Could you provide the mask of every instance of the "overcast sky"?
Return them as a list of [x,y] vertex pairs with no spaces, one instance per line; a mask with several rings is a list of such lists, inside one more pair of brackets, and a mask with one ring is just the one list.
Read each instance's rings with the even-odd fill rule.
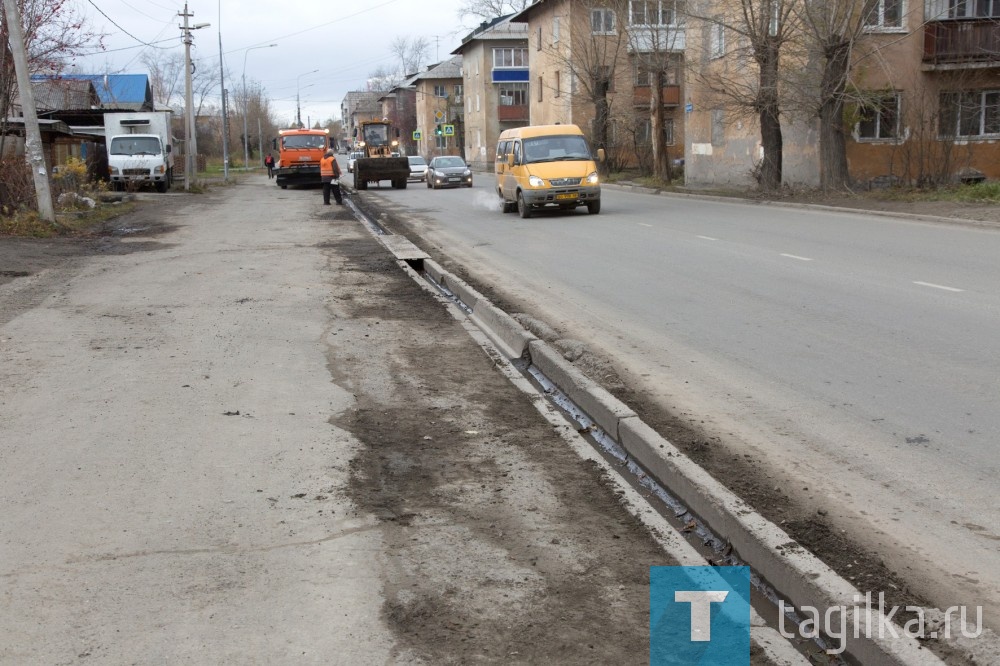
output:
[[[295,116],[297,81],[304,123],[339,116],[340,103],[347,91],[363,89],[369,74],[380,66],[394,67],[396,58],[390,53],[390,44],[396,37],[425,37],[431,44],[427,65],[447,58],[477,21],[458,18],[458,0],[189,0],[190,24],[208,23],[212,26],[195,31],[192,59],[210,68],[218,61],[220,29],[227,74],[227,89],[245,73],[248,81],[257,80],[264,88],[281,123],[290,123]],[[93,27],[108,34],[105,53],[80,59],[72,71],[82,73],[148,73],[141,61],[142,50],[156,49],[157,54],[183,53],[179,27],[184,3],[176,0],[78,0]],[[218,99],[218,86],[212,93]]]

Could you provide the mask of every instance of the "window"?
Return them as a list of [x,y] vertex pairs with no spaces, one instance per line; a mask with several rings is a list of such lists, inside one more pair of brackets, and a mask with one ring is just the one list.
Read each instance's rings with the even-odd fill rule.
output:
[[[652,123],[651,119],[644,119],[637,128],[637,140],[641,143],[652,144]],[[674,145],[674,120],[671,118],[664,118],[663,121],[664,124],[663,129],[665,137],[665,141],[666,145]]]
[[710,37],[710,58],[722,58],[725,54],[725,27],[720,16],[716,16],[710,27],[711,32]]
[[864,24],[869,30],[902,28],[903,6],[903,0],[866,0]]
[[446,85],[434,85],[434,93],[433,93],[435,97],[444,98],[448,96],[447,89]]
[[538,99],[537,97],[538,102],[543,102],[543,79],[540,75],[538,78]]
[[555,76],[554,97],[560,97],[561,91],[561,74],[559,71],[555,71]]
[[591,10],[591,21],[592,33],[597,34],[615,34],[615,15],[613,10],[609,8],[597,8]]
[[1000,17],[1000,0],[947,0],[948,7],[947,14],[947,18],[993,18]]
[[856,128],[856,132],[859,140],[869,140],[894,139],[900,136],[899,128],[900,112],[900,98],[898,94],[891,94],[862,105],[859,109],[859,121]]
[[969,91],[965,92],[950,92],[942,93],[940,99],[940,135],[947,137],[968,137],[991,136],[1000,134],[1000,91]]
[[463,84],[455,84],[453,89],[454,95],[454,99],[456,103],[460,103],[462,99],[464,88]]
[[560,34],[560,18],[555,16],[553,20],[552,31],[552,40],[554,44],[559,42]]
[[673,0],[643,0],[631,0],[629,11],[629,26],[667,26],[675,24],[675,4]]
[[494,60],[493,65],[495,69],[506,68],[524,68],[528,67],[528,48],[494,48],[493,51]]
[[537,32],[537,50],[541,51],[542,47],[542,27],[538,25]]
[[[650,87],[654,85],[656,68],[651,67],[648,63],[639,62],[635,64],[635,76],[634,85],[637,87]],[[670,61],[666,64],[663,70],[663,85],[677,85],[677,72],[680,67],[677,57],[671,57]]]
[[436,149],[446,150],[448,147],[448,137],[442,136],[436,136]]
[[501,83],[498,90],[499,104],[502,106],[523,106],[528,104],[528,83]]

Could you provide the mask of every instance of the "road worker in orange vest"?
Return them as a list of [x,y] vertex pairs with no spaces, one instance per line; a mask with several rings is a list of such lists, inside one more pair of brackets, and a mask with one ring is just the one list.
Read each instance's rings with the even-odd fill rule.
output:
[[342,173],[334,153],[333,149],[328,149],[325,154],[320,163],[321,178],[323,185],[323,193],[324,205],[330,205],[330,195],[332,190],[337,205],[343,205],[343,200],[339,180]]

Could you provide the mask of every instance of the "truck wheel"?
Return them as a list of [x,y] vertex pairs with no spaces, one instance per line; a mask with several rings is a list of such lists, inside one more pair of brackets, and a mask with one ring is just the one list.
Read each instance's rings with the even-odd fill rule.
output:
[[530,206],[524,200],[522,193],[518,191],[517,198],[517,209],[520,217],[524,219],[530,218],[532,213]]
[[406,189],[407,185],[407,179],[398,179],[392,182],[395,189]]
[[599,198],[598,200],[589,202],[587,204],[588,213],[592,215],[599,214],[601,209],[601,202]]
[[166,193],[168,189],[168,184],[166,180],[156,182],[156,188],[157,192],[162,193]]

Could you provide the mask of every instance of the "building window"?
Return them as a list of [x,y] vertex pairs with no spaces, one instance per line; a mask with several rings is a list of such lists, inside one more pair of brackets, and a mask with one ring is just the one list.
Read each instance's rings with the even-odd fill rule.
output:
[[528,104],[528,83],[500,83],[498,93],[499,104],[502,106],[523,106]]
[[454,99],[456,103],[461,103],[462,98],[463,94],[464,88],[463,84],[455,84],[453,89],[454,95]]
[[1000,17],[1000,0],[947,0],[948,7],[947,14],[947,18],[995,18]]
[[949,92],[941,93],[940,102],[940,135],[944,137],[971,137],[994,136],[1000,134],[1000,91],[969,91],[965,92]]
[[[637,129],[637,139],[639,143],[648,144],[652,144],[652,120],[647,118],[640,123]],[[663,121],[664,124],[663,129],[665,137],[665,145],[674,145],[674,120],[671,118],[664,118]]]
[[538,25],[537,32],[537,50],[541,51],[542,47],[542,27]]
[[903,6],[903,0],[866,0],[865,8],[864,25],[871,30],[902,28]]
[[436,148],[442,150],[446,150],[448,147],[448,137],[442,136],[436,136]]
[[528,48],[494,48],[493,51],[494,62],[493,63],[494,69],[511,68],[524,68],[528,67]]
[[561,72],[555,71],[555,76],[554,97],[560,97],[561,93]]
[[435,97],[443,98],[447,97],[447,87],[444,85],[434,85],[433,89],[435,89],[433,93]]
[[555,16],[553,20],[552,31],[552,38],[553,44],[559,43],[560,33],[560,18]]
[[899,128],[900,114],[900,95],[892,94],[866,103],[859,107],[859,120],[856,127],[856,132],[859,140],[875,140],[894,139],[900,136]]
[[615,15],[613,10],[609,8],[597,8],[591,10],[591,21],[592,33],[597,34],[615,34]]
[[675,25],[675,4],[673,0],[631,0],[629,10],[629,24],[634,27],[645,26],[668,26]]
[[725,54],[725,27],[720,16],[716,16],[713,23],[710,27],[711,31],[710,38],[710,57],[714,59],[723,57]]
[[538,96],[537,101],[542,103],[543,99],[543,77],[539,76],[538,79]]
[[[634,69],[635,73],[634,85],[637,87],[650,87],[654,85],[655,81],[654,76],[656,69],[647,64],[641,62],[637,62]],[[663,70],[663,85],[677,85],[677,74],[680,64],[676,57],[671,57],[669,62],[665,66]]]

